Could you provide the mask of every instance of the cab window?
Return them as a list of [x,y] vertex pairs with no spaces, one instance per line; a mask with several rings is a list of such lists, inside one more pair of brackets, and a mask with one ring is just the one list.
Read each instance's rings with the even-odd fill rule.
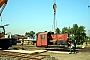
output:
[[43,35],[45,34],[41,35],[41,39],[45,39],[45,35]]
[[4,32],[4,29],[2,28],[0,28],[0,33]]

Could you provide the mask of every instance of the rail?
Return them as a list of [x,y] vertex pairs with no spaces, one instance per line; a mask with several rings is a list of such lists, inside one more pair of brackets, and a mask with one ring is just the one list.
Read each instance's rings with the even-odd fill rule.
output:
[[[50,55],[46,55],[36,54],[22,53],[17,52],[13,52],[0,50],[0,57],[1,57],[5,59],[5,56],[7,60],[8,58],[10,60],[11,57],[11,60],[17,59],[18,60],[18,59],[23,60],[41,60],[45,59],[50,58]],[[0,59],[1,59],[2,58],[0,58]]]

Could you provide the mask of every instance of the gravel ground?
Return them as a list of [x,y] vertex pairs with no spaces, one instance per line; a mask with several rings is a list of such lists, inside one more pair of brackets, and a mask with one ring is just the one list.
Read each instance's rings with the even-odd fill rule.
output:
[[58,59],[59,60],[90,60],[90,53],[83,53],[71,54],[62,54],[50,53],[42,53],[44,54],[48,54]]
[[[52,60],[55,60],[58,59],[58,60],[90,60],[90,46],[88,46],[83,49],[78,49],[78,51],[79,53],[76,53],[76,54],[60,54],[60,53],[48,53],[47,51],[46,53],[41,53],[41,54],[51,55],[52,57],[55,57],[56,59],[53,58]],[[40,48],[36,48],[35,46],[28,46],[26,47],[26,46],[23,47],[27,50],[35,50],[35,49],[40,49]],[[14,47],[20,48],[20,46],[13,46]],[[42,49],[42,48],[41,48]]]
[[[56,60],[55,57],[53,57],[49,55],[44,56],[46,55],[45,54],[41,55],[42,54],[27,54],[15,53],[9,52],[5,51],[7,52],[1,50],[0,53],[0,60],[52,60]],[[32,59],[33,58],[35,59]],[[36,59],[37,58],[39,59]],[[42,58],[43,58],[44,59],[42,59]]]
[[79,52],[86,52],[90,53],[90,46],[87,46],[83,49],[79,50]]
[[[7,57],[7,56],[0,56],[0,60],[32,60],[32,59],[12,58],[12,57]],[[49,58],[45,58],[40,60],[57,60],[57,59],[55,59],[55,57],[49,57]],[[35,60],[34,58],[33,60]],[[36,60],[37,60],[37,59]]]
[[54,57],[58,59],[59,60],[90,60],[90,46],[88,46],[83,49],[78,50],[79,53],[73,54],[62,54],[50,53],[42,53],[45,54],[49,54]]

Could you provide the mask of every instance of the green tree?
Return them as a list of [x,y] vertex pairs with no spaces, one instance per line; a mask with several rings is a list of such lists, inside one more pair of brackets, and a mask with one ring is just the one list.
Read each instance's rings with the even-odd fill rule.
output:
[[72,35],[73,35],[72,28],[69,27],[71,26],[62,28],[62,33],[63,33],[67,32],[69,34],[69,38],[72,38],[71,34]]
[[76,37],[78,30],[78,25],[77,24],[73,24],[73,29],[72,30],[75,37]]
[[67,27],[63,27],[65,28],[62,28],[62,33],[68,32],[68,28]]
[[29,31],[31,32],[26,32],[25,35],[30,37],[30,38],[34,39],[35,35],[34,37],[35,32],[33,31]]
[[68,32],[67,33],[69,34],[69,38],[75,38],[73,39],[77,40],[77,44],[82,44],[86,39],[86,34],[85,27],[83,26],[78,26],[77,24],[73,24],[73,27],[72,28],[68,27],[66,27],[62,28],[62,33]]
[[83,26],[79,26],[78,31],[78,36],[79,34],[78,38],[79,36],[78,40],[79,38],[79,44],[83,44],[84,41],[85,43],[86,38],[86,34],[85,27]]
[[71,30],[70,26],[68,27],[66,27],[62,28],[62,33],[68,32],[66,33],[71,34]]
[[30,34],[31,33],[27,32],[26,31],[25,36],[30,36]]
[[77,44],[82,44],[85,40],[86,37],[85,28],[84,26],[78,26],[77,24],[73,24],[72,33],[74,35],[74,39],[77,40]]
[[55,33],[58,34],[61,32],[59,28],[56,28]]
[[72,37],[74,36],[73,32],[73,28],[70,28],[70,32]]
[[71,30],[70,25],[67,31],[69,35],[70,34],[71,36]]
[[34,37],[35,32],[34,31],[30,31],[30,36],[33,40],[35,36]]

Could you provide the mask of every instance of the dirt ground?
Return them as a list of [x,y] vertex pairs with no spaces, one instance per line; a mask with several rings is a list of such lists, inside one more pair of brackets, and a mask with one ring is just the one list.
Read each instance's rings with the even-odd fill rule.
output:
[[[66,54],[54,53],[47,53],[49,52],[41,53],[42,54],[46,54],[47,56],[47,54],[52,56],[59,60],[90,60],[90,46],[85,47],[84,49],[80,49],[76,50],[80,53],[70,54]],[[27,50],[29,50],[42,49],[44,48],[38,48],[34,46],[25,46],[23,47]],[[12,46],[15,47],[20,48],[22,46]],[[65,50],[65,52],[66,52],[66,51]]]
[[58,59],[59,60],[90,60],[90,53],[83,53],[71,54],[62,54],[50,53],[41,53],[44,54],[48,54]]
[[88,46],[83,49],[79,50],[79,52],[89,52],[90,54],[90,46]]
[[41,53],[44,54],[48,54],[58,59],[59,60],[90,60],[90,46],[88,46],[83,49],[78,50],[79,53],[71,54],[65,54],[53,53]]

